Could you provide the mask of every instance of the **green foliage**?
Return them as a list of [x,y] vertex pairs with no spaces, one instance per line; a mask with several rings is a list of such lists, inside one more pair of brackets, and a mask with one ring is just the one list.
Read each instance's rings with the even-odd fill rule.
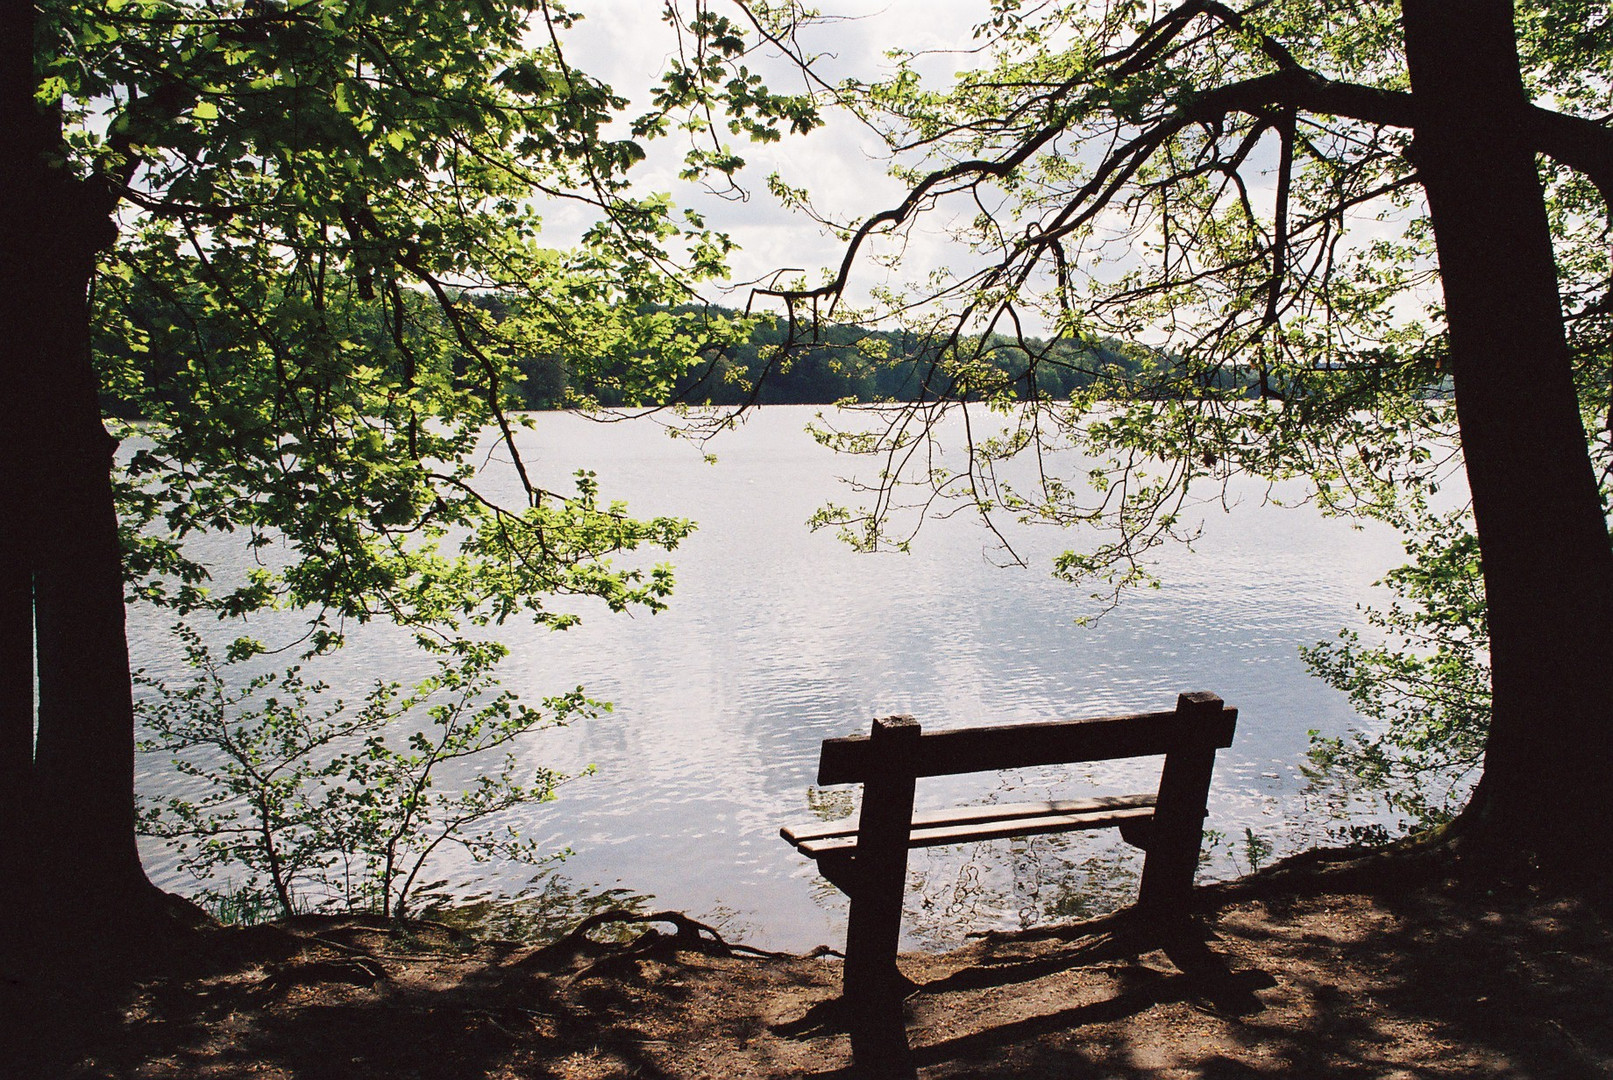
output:
[[1256,872],[1269,861],[1274,849],[1273,842],[1257,833],[1253,828],[1245,827],[1242,844],[1243,856],[1250,873]]
[[[98,0],[89,4],[45,3],[39,19],[39,102],[63,118],[63,168],[106,184],[126,208],[94,287],[95,357],[110,408],[141,423],[117,432],[136,445],[118,494],[134,597],[231,616],[283,603],[310,611],[315,649],[338,642],[341,620],[387,617],[443,640],[465,622],[497,621],[522,611],[559,625],[576,616],[548,610],[552,596],[598,596],[610,610],[660,607],[670,581],[664,571],[612,566],[611,557],[647,544],[671,548],[691,527],[678,519],[635,520],[585,480],[572,487],[527,467],[512,413],[537,358],[555,358],[583,381],[598,367],[620,401],[664,400],[684,374],[747,333],[749,324],[687,304],[697,283],[722,274],[732,241],[662,194],[635,191],[629,171],[646,156],[643,141],[723,113],[735,133],[767,141],[817,124],[811,100],[770,94],[746,66],[757,42],[785,25],[761,10],[752,34],[702,8],[686,23],[667,9],[678,56],[650,113],[632,119],[627,101],[568,61],[565,35],[583,16],[559,4],[414,5],[393,0]],[[254,549],[279,549],[249,581],[215,583],[183,546],[189,535],[234,530]],[[517,498],[496,497],[481,463],[494,448],[518,479]],[[564,210],[570,246],[544,243],[542,213]],[[740,159],[727,150],[720,164],[691,159],[691,170],[730,178]]]
[[1490,716],[1490,678],[1484,594],[1478,547],[1465,512],[1423,517],[1405,546],[1411,562],[1391,572],[1383,581],[1397,597],[1387,609],[1369,609],[1366,617],[1382,640],[1370,645],[1352,630],[1301,652],[1312,673],[1347,695],[1357,712],[1377,724],[1378,731],[1339,737],[1312,732],[1309,775],[1312,782],[1379,799],[1409,827],[1426,828],[1446,821],[1463,805],[1481,769]]
[[[1403,119],[1378,117],[1408,86],[1396,5],[1331,5],[1295,0],[1237,6],[1189,0],[1163,6],[993,3],[978,28],[968,66],[946,86],[924,76],[920,56],[898,52],[886,78],[837,86],[837,99],[884,133],[908,197],[850,231],[851,258],[900,269],[912,229],[946,229],[958,264],[883,288],[855,318],[878,331],[927,337],[931,401],[874,406],[884,415],[824,429],[824,440],[881,470],[864,504],[829,509],[819,519],[864,546],[903,546],[922,514],[958,502],[988,514],[1083,530],[1054,572],[1105,599],[1150,580],[1149,557],[1162,544],[1194,537],[1197,507],[1232,501],[1234,477],[1272,481],[1327,513],[1411,517],[1462,465],[1452,440],[1450,364],[1433,242]],[[1609,461],[1605,211],[1594,184],[1549,160],[1542,167],[1592,453]],[[1613,93],[1589,6],[1519,5],[1524,74],[1536,99],[1585,118],[1607,116]],[[1033,375],[1105,343],[1127,342],[1123,364],[1091,364],[1057,394],[1031,395],[992,364],[1005,341],[1027,357]],[[846,299],[844,270],[819,285],[776,289],[806,346],[818,316]],[[964,426],[940,421],[966,413],[964,445],[942,445]],[[1320,86],[1342,95],[1319,104]]]
[[203,908],[219,922],[226,925],[250,926],[268,923],[284,916],[284,912],[278,901],[270,894],[247,886],[237,887],[227,879],[222,885],[211,889],[197,899]]
[[[666,577],[606,568],[608,555],[650,542],[672,547],[690,527],[671,518],[638,523],[583,484],[573,492],[548,490],[525,469],[506,409],[522,376],[514,358],[558,347],[605,355],[628,339],[660,342],[628,374],[648,387],[663,383],[697,356],[707,332],[647,334],[633,310],[684,298],[687,281],[665,269],[668,241],[696,262],[695,276],[718,271],[725,237],[673,223],[674,209],[660,197],[628,198],[623,172],[643,151],[602,135],[624,102],[566,66],[558,48],[527,48],[527,12],[517,5],[486,5],[474,11],[362,3],[295,6],[116,5],[107,22],[119,35],[90,82],[69,89],[85,168],[138,160],[126,197],[145,212],[130,220],[97,285],[98,352],[107,385],[143,423],[122,494],[130,565],[140,598],[235,615],[280,601],[314,610],[317,619],[387,617],[425,628],[503,617],[523,608],[546,620],[546,595],[601,595],[612,609],[660,604]],[[218,593],[179,545],[192,531],[240,530],[252,547],[281,543],[297,554],[288,564]],[[572,253],[541,247],[534,192],[591,189],[599,218]],[[502,506],[478,486],[473,462],[491,426],[517,469],[525,505]],[[482,297],[527,296],[517,315],[495,320]],[[154,101],[180,84],[190,108],[153,115]],[[467,535],[475,541],[445,554],[442,540]]]
[[[116,238],[102,243],[93,294],[93,358],[126,453],[115,481],[130,600],[223,619],[281,607],[304,614],[308,654],[339,648],[347,625],[382,618],[412,629],[420,645],[443,656],[439,677],[404,697],[396,686],[379,686],[357,707],[331,703],[296,670],[227,681],[268,644],[243,637],[217,662],[194,635],[186,640],[199,677],[185,689],[155,687],[143,719],[150,737],[204,793],[149,811],[146,826],[188,846],[185,864],[205,876],[236,866],[289,913],[299,890],[392,912],[404,908],[434,847],[453,837],[480,855],[531,856],[517,839],[466,830],[518,802],[548,797],[557,776],[493,769],[450,798],[430,786],[445,765],[593,709],[575,693],[530,710],[486,689],[496,647],[466,642],[471,629],[522,616],[562,629],[592,610],[661,610],[672,587],[671,569],[634,558],[646,546],[671,551],[694,527],[679,517],[635,518],[588,473],[548,477],[522,456],[522,386],[549,357],[548,386],[601,374],[623,401],[663,400],[687,372],[748,332],[749,324],[690,304],[700,282],[722,275],[733,241],[663,194],[635,189],[629,172],[646,157],[645,140],[724,116],[732,133],[767,141],[817,124],[811,100],[771,94],[746,66],[757,41],[787,28],[762,11],[751,32],[702,8],[690,22],[667,9],[677,60],[650,112],[634,119],[626,100],[567,60],[566,34],[583,16],[558,3],[415,4],[396,0],[45,0],[36,18],[37,103],[61,122],[60,169],[112,198]],[[222,579],[198,557],[200,535],[234,533],[258,562],[241,580]],[[742,159],[725,147],[690,155],[689,176],[731,180]],[[566,218],[563,242],[544,237],[544,213]]]
[[[181,688],[141,680],[152,693],[138,702],[142,752],[166,755],[195,790],[141,803],[140,831],[177,844],[181,866],[202,882],[202,899],[240,920],[272,903],[284,917],[304,910],[366,910],[402,917],[428,882],[422,876],[443,844],[460,845],[474,860],[542,861],[545,855],[498,818],[517,806],[549,800],[564,776],[521,764],[509,747],[524,736],[597,713],[603,707],[576,690],[529,709],[498,686],[490,672],[506,651],[500,645],[460,643],[437,660],[438,672],[405,694],[398,683],[377,683],[357,707],[329,698],[326,684],[308,680],[299,667],[236,680],[193,631],[179,627],[196,678]],[[460,772],[455,791],[438,787],[451,769]],[[505,750],[497,767],[469,760]]]
[[1016,400],[1061,399],[1137,365],[1131,353],[1121,342],[1028,339],[1023,345],[1005,337],[996,338],[974,371],[972,384],[964,386],[938,363],[938,345],[933,336],[904,330],[878,330],[850,323],[816,327],[812,340],[790,340],[790,327],[770,318],[741,321],[737,313],[707,308],[710,317],[745,329],[745,336],[714,350],[707,362],[680,375],[656,399],[628,393],[620,371],[639,363],[633,354],[607,362],[570,360],[555,354],[526,357],[521,364],[527,378],[519,390],[524,406],[536,409],[567,407],[595,408],[635,405],[684,405],[815,404],[936,401],[950,396],[980,401],[999,396]]

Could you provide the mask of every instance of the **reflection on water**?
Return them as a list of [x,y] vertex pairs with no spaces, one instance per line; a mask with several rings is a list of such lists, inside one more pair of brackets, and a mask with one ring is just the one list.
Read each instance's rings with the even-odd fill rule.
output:
[[[910,555],[860,556],[803,524],[818,505],[850,498],[835,478],[851,468],[802,433],[812,409],[770,406],[715,442],[715,467],[647,421],[602,425],[571,415],[545,414],[520,438],[538,483],[554,488],[579,467],[597,471],[604,497],[626,499],[634,513],[691,516],[701,530],[671,557],[679,583],[668,613],[626,618],[583,607],[584,625],[560,634],[512,623],[500,633],[511,649],[504,685],[533,698],[581,684],[617,705],[611,716],[536,738],[525,751],[532,761],[572,773],[593,762],[599,774],[565,786],[557,802],[523,809],[514,823],[551,849],[572,848],[564,869],[574,888],[625,889],[709,920],[760,946],[802,949],[843,938],[844,902],[776,833],[781,824],[848,811],[848,793],[813,788],[820,740],[865,731],[872,716],[911,712],[927,729],[1170,708],[1179,690],[1210,689],[1241,710],[1236,743],[1218,759],[1208,825],[1228,836],[1269,835],[1279,854],[1303,841],[1301,763],[1308,728],[1342,731],[1354,720],[1343,697],[1305,675],[1296,649],[1361,623],[1357,609],[1374,579],[1401,559],[1388,530],[1359,531],[1306,510],[1262,506],[1255,487],[1230,514],[1208,503],[1196,551],[1168,550],[1161,559],[1162,589],[1137,593],[1091,628],[1073,621],[1092,610],[1081,592],[1050,579],[1050,558],[1072,538],[1047,530],[1014,535],[1031,567],[1003,570],[987,533],[966,516],[929,523]],[[1095,912],[1133,895],[1138,862],[1109,832],[1095,836],[1049,837],[915,853],[907,932],[913,945],[953,944],[967,932]],[[1035,799],[1144,790],[1157,782],[1157,762],[1143,760],[920,782],[920,808],[991,798]],[[370,626],[318,674],[348,695],[373,678],[416,679],[401,634]],[[532,871],[447,861],[435,871],[470,893],[518,893]],[[136,612],[131,622],[137,664],[162,673],[176,662],[161,619]],[[155,761],[143,762],[142,785],[154,794],[177,782]],[[156,878],[182,888],[161,850],[147,852]],[[1224,849],[1208,872],[1229,875],[1239,867]]]
[[917,947],[943,949],[957,944],[964,928],[974,932],[992,928],[1028,927],[1089,918],[1108,913],[1135,900],[1143,859],[1138,850],[1111,840],[1112,834],[1066,833],[1001,840],[949,849],[931,849],[915,852],[910,862],[908,904],[903,930]]

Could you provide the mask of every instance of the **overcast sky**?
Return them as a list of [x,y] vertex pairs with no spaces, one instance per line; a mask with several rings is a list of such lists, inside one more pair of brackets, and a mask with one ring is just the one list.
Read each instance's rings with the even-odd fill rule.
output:
[[[744,249],[733,261],[734,281],[750,280],[783,268],[802,268],[815,283],[821,267],[839,264],[841,245],[812,222],[783,210],[766,189],[766,176],[777,171],[791,186],[808,188],[818,208],[836,220],[858,219],[899,202],[904,190],[887,175],[878,138],[846,117],[832,117],[826,129],[765,146],[735,138],[735,148],[749,163],[740,178],[750,197],[745,201],[724,201],[676,179],[686,145],[678,135],[662,141],[637,177],[644,190],[671,191],[680,204],[699,206],[713,224],[729,231]],[[885,51],[894,47],[935,54],[922,64],[926,74],[941,80],[970,64],[971,31],[988,10],[987,0],[828,0],[820,5],[824,13],[844,17],[814,29],[806,39],[808,47],[825,55],[823,72],[832,81],[852,74],[868,80],[890,69]],[[572,5],[586,16],[565,38],[569,59],[634,102],[630,115],[647,106],[650,79],[664,69],[676,46],[670,29],[662,20],[662,0],[578,0]],[[945,243],[933,232],[917,238],[917,249],[909,252],[912,265],[934,265],[944,257]],[[803,82],[781,65],[764,72],[775,91],[798,91]],[[856,294],[877,282],[879,270],[866,262],[859,267]],[[574,226],[561,212],[550,219],[551,233],[559,243]],[[726,299],[742,306],[742,292]],[[712,9],[734,15],[718,1]]]

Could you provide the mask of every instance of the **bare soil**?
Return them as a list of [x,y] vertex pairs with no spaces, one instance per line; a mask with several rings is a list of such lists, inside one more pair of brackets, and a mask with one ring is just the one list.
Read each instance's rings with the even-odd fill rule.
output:
[[[1381,1080],[1452,1077],[1613,1078],[1613,921],[1605,904],[1552,896],[1531,887],[1481,888],[1439,875],[1399,875],[1392,870],[1361,875],[1290,872],[1202,892],[1192,932],[1168,932],[1130,912],[1043,932],[988,936],[946,955],[904,955],[901,968],[916,986],[906,1004],[909,1041],[920,1077],[1127,1078],[1361,1077]],[[831,954],[782,957],[731,952],[689,923],[662,920],[632,942],[598,944],[582,936],[546,948],[468,940],[444,926],[309,918],[274,927],[211,931],[184,964],[90,992],[80,981],[8,979],[3,1019],[24,1021],[5,1041],[15,1076],[88,1078],[385,1078],[830,1077],[854,1075],[839,1000],[840,961]]]

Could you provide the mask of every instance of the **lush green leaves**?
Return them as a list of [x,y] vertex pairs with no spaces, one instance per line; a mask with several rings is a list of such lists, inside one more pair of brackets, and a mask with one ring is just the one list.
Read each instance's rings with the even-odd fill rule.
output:
[[[301,668],[237,678],[189,629],[179,628],[196,678],[184,687],[147,682],[156,695],[139,702],[145,753],[166,755],[188,785],[182,792],[142,803],[141,831],[176,843],[182,868],[198,877],[204,897],[272,900],[284,915],[318,909],[372,910],[401,916],[418,892],[432,857],[445,843],[458,844],[474,858],[539,861],[547,855],[497,817],[507,810],[550,799],[562,775],[522,765],[508,747],[527,734],[592,715],[604,707],[576,691],[549,699],[537,710],[519,704],[509,692],[498,692],[490,671],[506,651],[496,644],[460,643],[438,661],[438,672],[405,695],[397,683],[377,683],[356,709],[331,697],[325,683],[308,681]],[[505,748],[496,768],[480,764],[450,792],[436,788],[457,763]]]
[[[547,476],[522,456],[519,388],[531,357],[562,356],[582,374],[607,365],[622,401],[654,400],[749,328],[688,304],[699,281],[723,274],[733,241],[663,194],[635,189],[628,171],[647,156],[643,140],[720,112],[736,134],[767,139],[816,124],[811,101],[771,95],[749,71],[750,34],[701,7],[692,23],[674,23],[678,91],[654,103],[663,122],[632,124],[626,100],[567,60],[566,33],[582,16],[556,3],[415,4],[396,0],[49,0],[39,11],[36,57],[39,105],[62,121],[61,167],[116,207],[117,241],[103,253],[94,289],[94,358],[127,451],[117,483],[131,599],[228,617],[284,606],[306,613],[308,651],[336,648],[348,623],[386,617],[460,660],[416,696],[457,694],[458,704],[429,713],[438,736],[398,749],[381,732],[418,702],[380,688],[357,713],[313,705],[320,692],[294,672],[232,688],[197,640],[189,644],[204,675],[189,692],[160,688],[150,730],[171,750],[207,744],[227,762],[202,801],[171,802],[156,828],[205,838],[191,865],[208,871],[233,858],[269,881],[287,909],[292,881],[331,872],[333,850],[362,863],[383,908],[400,907],[429,846],[516,801],[545,796],[552,777],[489,772],[447,803],[426,794],[440,762],[500,745],[541,721],[503,696],[480,700],[497,650],[467,642],[468,629],[523,615],[562,628],[589,610],[661,609],[672,587],[671,571],[633,553],[675,547],[694,527],[680,518],[635,519],[589,475]],[[235,533],[258,565],[233,581],[198,559],[203,533]],[[731,176],[739,160],[729,151],[690,160],[691,174]],[[551,701],[543,724],[580,712],[582,700]],[[266,647],[244,637],[228,648],[237,662]],[[565,218],[564,239],[545,238],[543,214]]]
[[[943,400],[959,411],[1000,415],[972,423],[962,459],[940,473],[926,466],[944,451],[909,452],[911,440],[929,440],[945,407],[893,409],[875,425],[891,437],[868,442],[861,421],[827,438],[883,469],[870,504],[826,515],[868,544],[901,544],[914,528],[913,510],[952,499],[1033,522],[1085,525],[1100,535],[1058,562],[1059,574],[1112,589],[1147,579],[1145,557],[1161,541],[1192,536],[1191,507],[1224,497],[1234,476],[1297,482],[1324,511],[1406,519],[1462,466],[1452,436],[1450,367],[1430,228],[1411,156],[1405,63],[1396,6],[1295,0],[1238,6],[1190,0],[1175,6],[993,3],[968,66],[945,88],[922,78],[917,58],[898,53],[888,78],[837,88],[865,119],[882,126],[910,198],[851,234],[855,253],[900,267],[906,238],[924,219],[951,232],[957,265],[877,294],[862,321],[928,336]],[[1543,166],[1588,428],[1607,463],[1606,206],[1586,179],[1551,164]],[[1608,53],[1598,51],[1597,6],[1521,4],[1519,24],[1527,78],[1543,103],[1591,118],[1609,113]],[[1006,337],[1038,363],[1055,362],[1049,347],[1131,341],[1134,362],[1098,372],[1079,393],[1032,403],[990,370],[989,356]],[[827,285],[777,290],[803,323],[841,297],[847,281],[836,275]],[[1078,475],[1044,465],[1068,449],[1082,462]],[[1009,468],[1014,457],[1035,458],[1035,467]]]
[[[47,5],[41,93],[65,115],[72,169],[110,182],[130,209],[96,288],[97,356],[110,399],[141,423],[123,432],[135,447],[121,494],[136,596],[234,615],[277,602],[311,608],[326,640],[326,621],[384,615],[437,634],[523,611],[560,626],[576,615],[548,610],[552,594],[599,595],[612,610],[661,604],[671,581],[664,570],[612,567],[608,558],[647,543],[671,548],[691,527],[673,518],[636,522],[594,487],[529,471],[516,438],[523,365],[533,356],[564,355],[586,379],[591,364],[609,368],[620,401],[652,400],[746,330],[684,304],[694,281],[723,273],[731,241],[661,195],[634,193],[626,171],[645,154],[634,140],[614,137],[628,102],[566,61],[563,32],[581,17],[554,5],[424,6],[377,0],[298,4],[106,0],[92,5]],[[774,100],[742,69],[748,49],[737,26],[701,10],[685,41],[701,59],[700,73],[663,112],[727,110],[749,134],[771,136],[781,116],[810,128],[811,103]],[[182,545],[201,530],[237,530],[273,564],[244,582],[213,583]],[[546,203],[589,217],[569,251],[543,244],[540,214]],[[478,470],[494,440],[515,471],[520,496],[513,505],[490,494],[500,478]]]
[[1366,612],[1377,640],[1365,641],[1354,631],[1342,631],[1337,640],[1301,650],[1312,672],[1349,696],[1352,705],[1375,729],[1342,737],[1312,734],[1312,781],[1379,798],[1401,818],[1403,827],[1426,827],[1449,819],[1464,803],[1481,768],[1490,715],[1490,679],[1484,591],[1477,541],[1465,513],[1423,517],[1405,546],[1411,562],[1391,572],[1383,581],[1397,597],[1389,607]]

